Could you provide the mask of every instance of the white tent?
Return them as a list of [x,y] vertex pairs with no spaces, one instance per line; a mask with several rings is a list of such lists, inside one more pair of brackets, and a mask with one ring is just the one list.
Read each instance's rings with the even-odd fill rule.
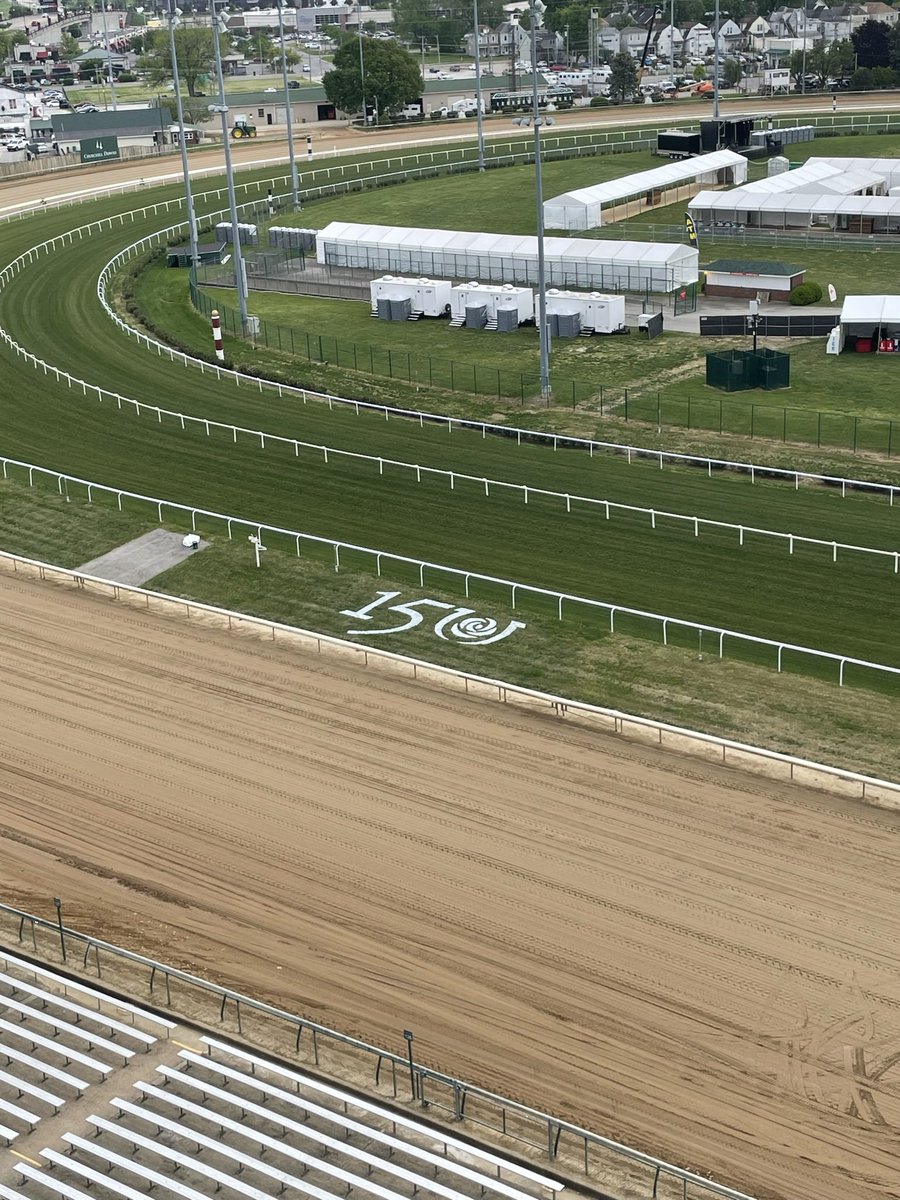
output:
[[837,352],[842,351],[848,339],[856,339],[861,349],[867,351],[900,353],[900,295],[858,295],[846,297],[843,303],[838,327]]
[[602,223],[602,211],[637,196],[642,204],[660,202],[665,191],[694,183],[722,183],[741,184],[747,179],[747,158],[728,150],[720,151],[669,163],[664,166],[560,194],[545,201],[543,207],[544,221],[546,228],[581,230],[600,227]]
[[700,192],[687,206],[699,229],[735,226],[743,228],[816,228],[859,233],[900,233],[900,196],[832,195],[819,195],[803,193],[772,194],[749,194],[745,188],[726,192]]
[[[476,232],[469,232],[332,222],[317,235],[317,260],[323,264],[411,275],[530,285],[538,283],[538,250],[536,237]],[[669,292],[697,281],[699,274],[699,251],[683,244],[630,242],[548,237],[544,241],[547,285],[605,291]]]
[[862,171],[871,173],[884,179],[887,187],[900,186],[900,158],[833,157],[815,156],[807,160],[808,165],[815,164],[826,164],[841,171],[848,172]]

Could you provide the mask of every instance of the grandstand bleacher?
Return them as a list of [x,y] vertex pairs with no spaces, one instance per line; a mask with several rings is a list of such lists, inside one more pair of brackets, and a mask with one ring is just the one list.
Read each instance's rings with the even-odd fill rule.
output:
[[552,1200],[563,1184],[535,1170],[397,1111],[231,1043],[206,1035],[5,951],[0,951],[0,1133],[12,1153],[0,1165],[0,1200],[92,1200],[108,1196],[137,1200],[148,1193],[185,1200],[204,1200],[218,1194],[233,1200],[265,1200],[283,1194],[314,1200],[340,1200],[355,1193],[359,1200],[408,1200],[419,1195],[448,1200]]

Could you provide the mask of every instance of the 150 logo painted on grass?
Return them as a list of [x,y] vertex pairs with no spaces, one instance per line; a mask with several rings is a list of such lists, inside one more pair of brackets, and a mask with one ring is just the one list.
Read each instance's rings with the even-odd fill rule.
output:
[[441,639],[476,646],[483,646],[501,641],[517,630],[525,629],[525,622],[511,621],[501,630],[493,618],[476,615],[476,610],[426,598],[395,604],[389,603],[403,594],[397,591],[379,591],[375,600],[357,610],[342,610],[341,614],[362,621],[370,621],[377,619],[371,615],[374,610],[383,609],[379,616],[384,617],[388,613],[401,614],[406,620],[401,623],[378,629],[349,629],[348,635],[382,635],[406,632],[420,626],[426,617],[421,609],[436,609],[446,614],[435,621],[433,632]]

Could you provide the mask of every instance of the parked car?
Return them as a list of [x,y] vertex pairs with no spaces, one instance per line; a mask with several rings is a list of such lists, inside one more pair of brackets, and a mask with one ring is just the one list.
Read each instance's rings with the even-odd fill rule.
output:
[[27,140],[23,137],[16,137],[14,138],[10,138],[6,143],[6,150],[12,152],[25,150],[27,147]]

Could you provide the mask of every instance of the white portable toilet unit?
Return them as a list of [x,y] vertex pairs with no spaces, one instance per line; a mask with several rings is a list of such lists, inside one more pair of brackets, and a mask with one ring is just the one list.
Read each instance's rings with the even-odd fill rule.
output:
[[417,278],[386,275],[371,281],[370,287],[370,298],[373,311],[376,311],[379,298],[400,301],[409,299],[412,312],[418,312],[427,317],[440,317],[446,313],[451,304],[451,294],[452,286],[450,280],[431,279],[424,277]]
[[609,295],[596,292],[589,293],[556,289],[550,289],[547,293],[547,314],[565,316],[576,314],[580,317],[580,329],[599,333],[613,333],[625,327],[625,298],[620,295]]
[[451,294],[451,313],[454,318],[465,318],[467,308],[484,308],[488,319],[496,320],[498,310],[515,311],[517,325],[534,318],[534,293],[532,289],[517,287],[512,285],[482,284],[475,281],[453,286]]
[[778,155],[771,158],[767,165],[767,177],[771,177],[786,173],[790,171],[790,162],[786,157]]

